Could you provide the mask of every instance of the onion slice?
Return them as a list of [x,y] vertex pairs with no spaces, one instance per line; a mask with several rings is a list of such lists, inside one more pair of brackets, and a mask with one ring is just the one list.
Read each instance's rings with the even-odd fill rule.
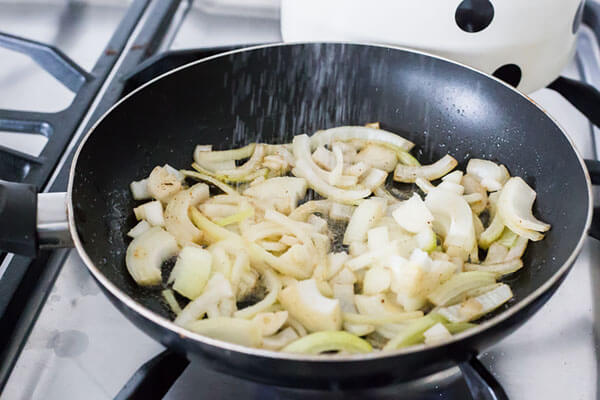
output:
[[196,146],[194,153],[194,160],[199,164],[220,162],[232,160],[238,160],[250,157],[255,152],[256,143],[251,143],[243,147],[236,149],[217,151],[211,151],[206,148],[206,146]]
[[429,294],[428,299],[434,304],[438,306],[443,306],[461,301],[467,291],[487,285],[494,284],[496,281],[496,276],[494,273],[477,271],[469,271],[456,274],[451,278]]
[[234,313],[234,317],[239,318],[244,318],[248,319],[253,317],[257,314],[266,310],[277,301],[278,296],[282,286],[281,282],[275,273],[269,270],[265,270],[265,279],[267,288],[270,292],[261,300],[253,305],[237,311]]
[[497,206],[500,215],[505,225],[514,232],[533,241],[541,240],[544,236],[537,232],[545,232],[550,229],[550,225],[535,218],[532,213],[532,206],[536,197],[536,193],[524,180],[519,177],[513,177],[508,180],[500,193]]
[[404,328],[400,330],[398,334],[393,338],[384,346],[383,350],[395,350],[422,342],[424,339],[423,333],[436,324],[440,322],[445,322],[445,318],[438,314],[434,313],[431,313],[423,317],[413,321]]
[[458,304],[448,307],[439,308],[437,311],[451,322],[455,323],[471,321],[494,310],[512,298],[513,294],[510,288],[507,284],[500,284],[495,288],[487,292]]
[[428,193],[425,200],[425,204],[434,216],[433,228],[436,233],[444,237],[444,248],[456,248],[460,250],[460,254],[464,261],[476,246],[476,239],[473,221],[473,213],[467,202],[460,195],[441,189],[435,189]]
[[464,268],[467,271],[479,271],[490,272],[495,274],[500,277],[515,272],[523,267],[523,261],[519,258],[492,264],[473,264],[465,263]]
[[331,351],[341,351],[351,353],[367,353],[372,351],[372,347],[367,341],[347,332],[341,331],[322,331],[310,334],[293,342],[282,349],[283,352],[306,354],[318,354]]
[[445,175],[458,165],[457,161],[451,155],[445,155],[444,157],[432,164],[423,166],[409,166],[401,164],[397,165],[394,174],[394,180],[407,183],[414,183],[418,177],[431,181],[440,178]]
[[215,317],[192,322],[185,326],[187,329],[205,336],[229,342],[251,347],[258,347],[262,342],[261,325],[255,321],[236,318],[222,317]]
[[305,178],[309,186],[321,195],[329,199],[343,203],[354,203],[359,200],[369,196],[371,193],[371,189],[363,189],[347,190],[338,188],[329,184],[323,180],[316,174],[305,160],[299,159],[293,171],[294,176]]
[[354,126],[342,126],[339,127],[318,131],[311,137],[311,149],[315,149],[319,146],[333,143],[335,141],[343,141],[360,140],[379,144],[390,147],[396,150],[410,151],[414,147],[414,143],[394,133],[380,129],[376,129],[368,127]]

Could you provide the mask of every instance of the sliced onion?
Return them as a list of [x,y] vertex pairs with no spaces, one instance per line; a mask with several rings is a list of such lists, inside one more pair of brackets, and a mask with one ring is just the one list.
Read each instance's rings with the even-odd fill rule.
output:
[[342,151],[339,145],[334,144],[333,147],[334,162],[334,166],[330,174],[328,183],[334,186],[339,186],[342,175],[344,164],[344,160]]
[[465,261],[467,257],[476,246],[476,238],[473,223],[473,214],[468,204],[462,197],[454,193],[443,190],[438,189],[428,192],[425,200],[425,204],[435,218],[433,226],[435,232],[444,238],[444,248],[458,248],[462,256]]
[[161,271],[161,266],[164,261],[176,254],[179,249],[174,237],[159,227],[153,227],[133,240],[129,245],[126,252],[126,266],[128,271],[137,284],[143,286],[151,286],[159,284],[162,280]]
[[464,188],[462,185],[455,183],[451,181],[442,181],[436,188],[450,191],[457,194],[462,196],[464,192]]
[[340,301],[340,307],[343,313],[356,313],[356,308],[354,302],[354,285],[350,284],[336,284],[334,283],[332,288],[333,292],[333,297]]
[[331,351],[341,351],[349,353],[367,353],[373,350],[371,345],[366,341],[350,333],[343,331],[323,331],[313,333],[293,342],[282,349],[283,352],[307,354],[318,354]]
[[[373,144],[369,144],[360,151],[356,156],[354,160],[356,162],[362,162],[371,167],[379,169],[388,172],[393,171],[397,163],[397,155],[394,151],[379,145]],[[401,152],[404,154],[409,154],[405,152]]]
[[335,158],[331,151],[327,150],[324,146],[319,146],[312,154],[312,158],[315,163],[320,167],[328,171],[332,171],[336,164]]
[[207,185],[202,183],[198,183],[190,188],[175,195],[168,203],[165,212],[165,229],[174,236],[180,246],[185,246],[191,243],[199,242],[202,238],[202,233],[191,221],[189,217],[189,208],[196,205],[209,197],[209,189]]
[[404,229],[413,233],[418,233],[431,227],[434,219],[432,214],[425,204],[425,203],[418,194],[414,193],[412,197],[409,199],[400,203],[392,213],[394,220]]
[[341,329],[342,323],[342,318],[339,300],[326,297],[321,294],[318,288],[316,280],[312,279],[308,279],[289,286],[281,291],[278,298],[280,303],[290,314],[293,317],[302,323],[307,330],[312,332],[326,330],[337,330]]
[[318,213],[325,214],[325,215],[329,214],[332,203],[327,200],[312,200],[306,202],[299,206],[295,209],[289,214],[289,218],[299,221],[306,221],[310,214]]
[[[228,195],[236,196],[240,196],[238,192],[235,189],[228,185],[211,176],[201,173],[195,171],[183,170],[181,171],[185,176],[208,182],[212,184]],[[196,165],[192,164],[192,166],[193,167]]]
[[251,259],[252,266],[260,271],[264,271],[264,266],[267,265],[275,269],[282,274],[301,279],[310,276],[311,271],[304,270],[298,266],[284,262],[255,243],[245,243],[240,236],[224,228],[217,225],[204,216],[196,207],[190,207],[190,216],[193,223],[204,232],[206,239],[211,243],[228,239],[237,243],[246,248]]
[[265,214],[265,220],[269,221],[281,226],[300,240],[303,244],[312,246],[313,244],[310,237],[310,231],[312,231],[312,226],[307,223],[294,220],[276,211],[272,210],[267,210]]
[[277,311],[275,312],[262,312],[255,315],[252,319],[260,324],[262,328],[261,331],[263,336],[270,336],[275,334],[285,323],[288,317],[288,311]]
[[165,301],[175,315],[179,315],[180,314],[182,310],[174,295],[173,291],[170,289],[166,289],[161,292],[161,293]]
[[512,298],[513,294],[509,286],[505,284],[501,284],[494,289],[478,296],[467,300],[462,303],[451,306],[438,309],[438,312],[450,321],[455,323],[471,321],[494,310]]
[[441,178],[443,182],[450,182],[459,185],[461,185],[461,181],[463,176],[463,172],[458,170],[450,173]]
[[446,322],[448,323],[444,323],[444,325],[448,331],[452,334],[457,334],[469,329],[473,328],[477,326],[477,324],[465,322]]
[[517,258],[510,260],[493,264],[475,264],[465,263],[464,268],[467,271],[481,271],[494,273],[498,276],[502,276],[510,274],[517,271],[523,267],[523,263],[521,259]]
[[475,177],[481,184],[484,187],[489,191],[496,191],[501,189],[503,184],[509,179],[509,173],[503,165],[494,163],[493,161],[472,158],[469,161],[466,169],[468,174]]
[[[327,258],[328,264],[326,280],[330,280],[341,271],[343,267],[345,262],[349,257],[346,252],[339,252],[333,253],[328,254]],[[349,284],[353,284],[353,282]]]
[[234,313],[234,317],[239,318],[247,318],[245,319],[253,318],[257,313],[263,312],[276,302],[282,286],[281,282],[273,271],[267,270],[265,273],[265,282],[269,293],[260,301],[251,306],[245,308],[237,311]]
[[428,180],[421,178],[415,178],[415,183],[420,190],[426,194],[430,191],[436,188],[435,187],[435,186],[431,184]]
[[363,162],[357,162],[346,168],[345,173],[350,176],[361,177],[369,168],[369,166]]
[[354,211],[355,207],[350,205],[342,204],[333,202],[331,206],[329,213],[329,219],[336,221],[349,221]]
[[338,155],[335,161],[338,169],[336,171],[335,168],[330,172],[322,169],[315,163],[311,155],[310,140],[306,134],[294,136],[292,147],[294,155],[296,159],[296,168],[298,165],[298,161],[302,160],[305,166],[308,166],[313,173],[323,181],[329,185],[334,186],[348,187],[356,185],[357,180],[357,176],[349,176],[341,175],[343,167],[343,159],[338,146]]
[[227,217],[231,215],[239,212],[239,204],[226,204],[215,201],[211,198],[206,201],[198,206],[199,210],[208,217],[213,220]]
[[391,275],[389,269],[384,268],[379,266],[374,266],[367,270],[363,279],[363,293],[367,295],[373,295],[387,291],[391,283]]
[[481,198],[481,200],[475,201],[468,201],[474,213],[479,214],[486,209],[488,201],[488,197],[486,189],[472,176],[467,174],[462,177],[460,184],[464,187],[464,197],[471,196],[471,199],[475,200],[475,195],[479,195]]
[[256,143],[251,143],[243,147],[236,149],[217,151],[211,151],[205,146],[196,146],[194,153],[194,159],[198,164],[221,162],[231,160],[238,160],[250,157],[255,152]]
[[157,200],[145,203],[133,209],[135,215],[137,220],[146,220],[150,225],[155,226],[164,226],[165,224],[164,215],[162,205],[160,201]]
[[288,230],[275,223],[265,221],[255,224],[251,225],[247,228],[242,228],[242,236],[247,240],[251,242],[256,242],[260,240],[271,238],[274,239],[281,236],[288,234]]
[[414,147],[414,143],[407,140],[396,134],[380,129],[374,129],[369,127],[353,126],[344,126],[318,131],[311,137],[311,148],[315,150],[318,146],[331,144],[335,141],[348,141],[357,139],[359,140],[388,146],[394,149],[409,151]]
[[481,234],[479,240],[479,246],[484,249],[488,249],[491,243],[497,240],[501,236],[504,229],[504,224],[502,219],[497,212],[490,224]]
[[352,242],[366,240],[367,232],[385,212],[386,203],[383,199],[375,198],[370,198],[361,202],[359,206],[355,209],[346,229],[343,240],[343,244],[349,245]]
[[495,283],[496,277],[494,273],[477,271],[470,271],[456,274],[451,278],[429,294],[428,299],[434,304],[438,306],[443,306],[461,301],[467,291],[483,286]]
[[309,186],[322,196],[326,197],[330,200],[351,204],[370,195],[372,190],[366,189],[347,190],[338,188],[331,185],[319,178],[305,161],[306,160],[298,160],[296,166],[293,170],[293,175],[304,178],[307,180]]
[[515,258],[521,258],[523,255],[527,247],[528,241],[528,239],[524,237],[518,237],[513,245],[510,249],[506,257],[506,260],[511,260]]
[[222,299],[231,298],[234,296],[230,283],[221,273],[214,273],[208,282],[204,291],[199,297],[188,303],[174,321],[178,325],[186,327],[190,323],[199,319],[207,312],[210,307],[219,303]]
[[361,182],[361,186],[362,185],[372,191],[376,188],[381,186],[385,183],[387,176],[387,172],[376,168],[371,168],[364,178]]
[[127,235],[132,238],[135,238],[139,236],[150,229],[151,229],[151,225],[145,220],[142,220],[137,224],[129,231],[128,231]]
[[388,203],[388,205],[392,205],[398,203],[400,200],[397,198],[386,189],[385,189],[384,185],[380,185],[382,186],[377,187],[373,190],[373,194],[378,197],[385,199]]
[[396,167],[394,174],[394,180],[402,182],[414,183],[417,178],[422,178],[431,181],[442,177],[452,170],[458,163],[451,155],[446,155],[431,165],[421,166],[408,166],[400,164]]
[[[222,173],[222,171],[214,171],[210,170],[199,164],[193,162],[192,167],[202,174],[211,176],[216,178],[221,181],[231,183],[243,183],[250,182],[256,179],[265,178],[269,172],[268,168],[253,169],[249,169],[239,170],[238,173],[229,175]],[[226,170],[230,172],[235,170]]]
[[532,213],[532,207],[536,197],[536,192],[522,179],[518,177],[513,177],[508,180],[501,192],[498,201],[498,212],[506,226],[514,232],[533,241],[540,240],[544,236],[536,232],[544,232],[550,230],[550,225],[535,218]]
[[264,201],[268,201],[274,198],[289,198],[293,205],[294,210],[298,201],[306,196],[307,184],[305,179],[301,178],[285,176],[286,177],[276,177],[267,179],[244,190],[243,194]]
[[287,327],[280,332],[274,335],[263,338],[262,347],[266,349],[275,350],[279,350],[294,341],[300,337],[292,327]]
[[223,317],[217,317],[191,322],[185,326],[187,329],[205,336],[229,342],[251,347],[259,347],[262,342],[261,327],[259,323],[243,319]]
[[477,240],[479,240],[479,239],[481,235],[485,230],[483,224],[478,216],[473,212],[472,214],[473,216],[473,223]]
[[407,151],[398,151],[397,155],[399,162],[403,164],[408,166],[417,167],[421,166],[420,162],[413,156]]
[[486,257],[483,264],[495,264],[506,260],[509,250],[504,246],[498,242],[494,242],[489,246]]
[[254,215],[254,209],[248,205],[247,205],[236,213],[220,219],[215,220],[216,225],[225,226],[238,223]]
[[515,244],[517,240],[518,236],[517,234],[510,230],[511,229],[506,228],[498,239],[497,242],[507,248],[512,248]]
[[131,182],[130,187],[131,192],[134,200],[144,200],[149,199],[152,197],[148,189],[148,178],[139,181],[135,181]]
[[211,272],[212,262],[212,255],[209,251],[197,246],[185,246],[179,253],[174,267],[169,277],[169,282],[174,282],[173,286],[173,290],[185,297],[192,300],[201,295],[208,281]]
[[471,194],[467,194],[463,195],[463,199],[465,199],[471,206],[473,209],[473,203],[478,203],[483,201],[484,199],[484,197],[479,193],[469,193]]
[[147,180],[147,189],[152,197],[164,203],[166,203],[177,193],[182,189],[182,184],[179,177],[169,172],[169,170],[163,167],[157,166],[152,171]]
[[383,350],[387,350],[387,351],[399,349],[405,347],[423,342],[424,338],[423,333],[434,325],[439,322],[445,322],[445,318],[438,314],[431,313],[423,317],[415,320],[408,324],[393,338],[384,346]]
[[443,323],[439,322],[423,332],[424,340],[424,344],[433,344],[445,341],[451,338],[452,336],[448,330]]
[[413,311],[411,312],[388,313],[376,315],[370,315],[350,313],[343,313],[344,321],[357,324],[366,324],[378,326],[387,324],[404,322],[419,318],[423,316],[423,311]]
[[270,252],[284,252],[289,246],[280,242],[276,242],[268,240],[259,240],[255,242],[260,246],[266,250]]
[[[306,329],[300,322],[289,315],[288,317],[287,324],[288,325],[293,328],[298,335],[298,336],[303,337],[307,335],[308,333]],[[293,284],[297,283],[297,281],[296,280]],[[285,285],[287,286],[285,287],[289,286],[291,285]]]
[[356,324],[345,322],[344,322],[343,326],[343,330],[360,337],[361,336],[365,336],[375,331],[375,326],[366,324]]

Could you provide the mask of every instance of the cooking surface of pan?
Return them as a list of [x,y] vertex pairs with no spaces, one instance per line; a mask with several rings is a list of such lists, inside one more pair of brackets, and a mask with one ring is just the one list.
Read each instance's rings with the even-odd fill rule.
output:
[[[579,158],[565,134],[545,113],[526,98],[499,81],[451,62],[412,51],[382,47],[345,44],[296,44],[263,47],[231,53],[189,65],[154,81],[127,97],[102,119],[85,141],[72,172],[72,216],[77,236],[88,258],[102,274],[124,293],[151,310],[168,317],[168,310],[156,292],[138,287],[127,273],[125,266],[126,232],[136,223],[131,210],[135,203],[129,193],[129,183],[147,176],[154,166],[167,163],[178,168],[189,168],[195,144],[213,144],[215,149],[226,149],[257,141],[271,143],[289,142],[293,135],[341,125],[358,125],[379,120],[384,129],[400,134],[416,143],[414,154],[425,164],[448,153],[458,159],[463,170],[469,157],[487,158],[505,164],[512,175],[522,176],[538,193],[534,214],[553,226],[543,241],[529,244],[524,260],[526,267],[507,280],[515,293],[515,300],[494,315],[519,303],[526,305],[534,299],[528,296],[553,279],[553,290],[559,282],[557,271],[566,272],[566,264],[571,263],[589,222],[590,204],[589,181]],[[477,335],[480,344],[490,344],[491,338],[483,339],[480,331]],[[150,334],[163,338],[155,326]],[[521,316],[530,316],[540,304]],[[241,366],[250,361],[245,359],[236,361]],[[138,323],[143,317],[136,315],[133,320]],[[180,347],[186,352],[190,341]]]

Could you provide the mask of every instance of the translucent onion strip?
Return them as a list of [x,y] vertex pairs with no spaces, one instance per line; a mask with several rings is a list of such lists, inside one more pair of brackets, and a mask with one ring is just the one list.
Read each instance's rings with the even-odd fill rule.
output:
[[282,284],[274,272],[267,270],[265,273],[265,282],[269,293],[260,301],[251,306],[245,308],[237,311],[234,313],[234,317],[239,318],[244,318],[248,319],[253,317],[257,314],[266,310],[277,301],[277,297],[281,289]]
[[446,155],[431,165],[419,166],[410,166],[399,164],[396,168],[394,174],[394,180],[396,181],[408,183],[414,183],[417,178],[422,178],[431,181],[442,177],[455,168],[458,163],[451,155]]
[[405,151],[409,151],[414,147],[414,143],[394,133],[380,129],[376,129],[368,127],[352,126],[343,126],[325,130],[317,131],[311,138],[311,149],[315,149],[319,146],[324,145],[331,144],[335,141],[343,141],[358,140],[380,144],[389,146],[393,148]]

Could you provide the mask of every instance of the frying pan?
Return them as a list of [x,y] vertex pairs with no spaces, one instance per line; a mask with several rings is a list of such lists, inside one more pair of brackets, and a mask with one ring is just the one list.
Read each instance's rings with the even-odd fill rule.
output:
[[[406,49],[352,44],[312,43],[308,44],[269,45],[234,51],[197,61],[164,74],[125,97],[97,122],[80,146],[72,166],[66,200],[70,236],[83,261],[112,303],[142,330],[171,349],[193,360],[224,372],[275,385],[327,387],[333,382],[342,387],[378,385],[421,377],[459,364],[477,398],[506,398],[500,389],[494,393],[482,385],[496,385],[474,356],[519,327],[547,301],[566,276],[582,246],[592,215],[591,183],[585,165],[569,138],[553,119],[528,98],[497,79],[445,59]],[[218,150],[256,141],[275,143],[289,142],[293,135],[341,125],[356,125],[376,121],[416,143],[417,158],[428,163],[450,152],[464,169],[467,159],[479,156],[505,164],[513,175],[522,176],[538,193],[534,214],[553,225],[543,241],[530,244],[524,258],[526,267],[508,279],[516,298],[475,328],[454,336],[449,342],[428,346],[416,346],[389,353],[317,356],[287,354],[249,348],[200,336],[175,325],[168,318],[168,310],[156,292],[136,286],[125,269],[126,232],[136,223],[131,210],[135,204],[129,192],[129,182],[146,177],[155,165],[168,163],[179,168],[188,168],[195,144],[212,144]],[[35,191],[30,187],[4,182],[0,183],[0,243],[5,250],[33,255],[39,242],[66,241],[60,220],[35,232]],[[40,196],[39,210],[48,207]]]

